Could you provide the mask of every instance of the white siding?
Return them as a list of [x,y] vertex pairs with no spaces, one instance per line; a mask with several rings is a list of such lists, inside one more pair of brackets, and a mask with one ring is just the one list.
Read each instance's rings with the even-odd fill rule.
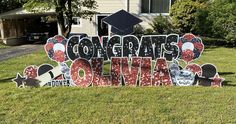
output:
[[130,0],[130,13],[134,14],[135,15],[141,19],[142,20],[144,21],[141,23],[140,24],[141,26],[147,29],[147,28],[151,28],[149,24],[155,16],[151,15],[146,14],[148,15],[141,14],[141,0]]
[[[98,6],[97,10],[96,11],[102,14],[111,14],[116,12],[122,9],[127,10],[127,0],[97,0]],[[149,24],[156,15],[150,14],[141,14],[141,0],[130,0],[130,8],[129,6],[130,13],[131,13],[143,20],[143,22],[139,24],[143,25],[141,26],[143,27],[147,29],[147,28],[151,28]],[[82,19],[82,26],[80,27],[72,27],[72,32],[75,33],[86,33],[91,36],[92,35],[97,35],[97,25],[96,14],[92,19],[92,21],[84,19]]]
[[130,13],[132,13],[138,15],[140,14],[141,8],[140,10],[141,6],[141,0],[130,0]]
[[96,23],[95,16],[94,16],[91,21],[87,19],[82,19],[81,22],[81,26],[79,27],[72,26],[72,28],[71,32],[74,33],[85,33],[89,35],[89,36],[94,35],[96,35]]
[[[126,5],[126,0],[97,0],[98,7],[96,11],[99,13],[104,14],[111,14],[116,12],[122,9],[126,10],[127,6]],[[82,26],[80,27],[72,27],[72,31],[70,32],[75,33],[85,33],[91,36],[92,35],[97,35],[97,21],[96,19],[97,15],[93,16],[93,17],[91,21],[87,19],[82,19]]]
[[101,13],[114,13],[122,9],[126,10],[127,6],[126,8],[126,0],[97,0],[98,7],[97,11]]
[[155,17],[160,15],[158,14],[145,14],[141,13],[141,0],[130,0],[130,13],[134,14],[135,15],[142,20],[144,21],[141,23],[140,24],[143,28],[148,29],[146,28],[150,28],[152,27],[148,24],[152,22],[153,18],[155,18]]

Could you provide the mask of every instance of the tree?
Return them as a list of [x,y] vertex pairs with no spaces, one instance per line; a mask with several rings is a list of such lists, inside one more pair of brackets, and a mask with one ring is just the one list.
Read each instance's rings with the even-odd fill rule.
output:
[[[91,19],[94,14],[96,13],[95,9],[97,8],[97,4],[95,0],[53,0],[49,1],[45,0],[29,0],[24,4],[24,8],[30,11],[45,11],[54,9],[56,13],[56,17],[61,30],[61,34],[67,37],[71,31],[71,27],[73,23],[73,19],[72,18],[73,16],[77,16],[81,18]],[[67,24],[65,24],[65,19],[68,19]]]
[[19,0],[9,0],[11,1],[7,0],[0,0],[0,13],[3,13],[14,9],[22,7],[22,6],[24,2],[25,1]]

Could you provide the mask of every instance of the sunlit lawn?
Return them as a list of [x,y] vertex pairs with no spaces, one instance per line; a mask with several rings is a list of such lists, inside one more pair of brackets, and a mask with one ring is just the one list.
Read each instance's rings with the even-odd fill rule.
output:
[[138,87],[134,88],[128,87],[121,87],[117,88],[113,87],[100,88],[94,87],[87,88],[67,87],[48,88],[50,87],[20,89],[16,88],[14,83],[10,81],[19,72],[22,74],[23,69],[29,65],[39,65],[43,63],[50,63],[56,65],[56,63],[50,61],[47,57],[43,50],[27,55],[11,59],[0,63],[0,123],[159,123],[236,123],[236,53],[236,48],[211,47],[206,49],[202,56],[196,63],[201,64],[208,63],[212,63],[216,65],[222,77],[226,79],[223,88],[203,87]]

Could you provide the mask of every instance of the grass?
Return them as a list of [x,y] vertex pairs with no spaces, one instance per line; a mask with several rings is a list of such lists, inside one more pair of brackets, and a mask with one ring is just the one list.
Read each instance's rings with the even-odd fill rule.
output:
[[236,86],[236,56],[236,48],[211,47],[206,49],[202,56],[196,63],[201,64],[208,63],[212,63],[216,65],[222,77],[226,79],[223,88],[205,87],[138,87],[134,88],[128,87],[108,87],[102,88],[92,87],[86,88],[66,87],[48,88],[50,87],[20,89],[16,88],[14,83],[10,82],[12,78],[14,78],[17,72],[22,72],[25,67],[29,65],[39,65],[43,63],[47,63],[56,64],[48,59],[43,51],[41,51],[27,55],[11,59],[0,63],[0,123],[236,123]]
[[11,46],[8,46],[0,42],[0,49],[4,49],[9,47]]

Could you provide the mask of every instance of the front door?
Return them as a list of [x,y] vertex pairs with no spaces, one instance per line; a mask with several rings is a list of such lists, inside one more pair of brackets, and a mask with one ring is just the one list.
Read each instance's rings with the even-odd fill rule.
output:
[[108,16],[102,15],[98,15],[97,18],[97,26],[98,24],[97,30],[98,32],[97,33],[100,37],[103,36],[108,36],[109,31],[108,26],[106,23],[102,22],[102,19]]

